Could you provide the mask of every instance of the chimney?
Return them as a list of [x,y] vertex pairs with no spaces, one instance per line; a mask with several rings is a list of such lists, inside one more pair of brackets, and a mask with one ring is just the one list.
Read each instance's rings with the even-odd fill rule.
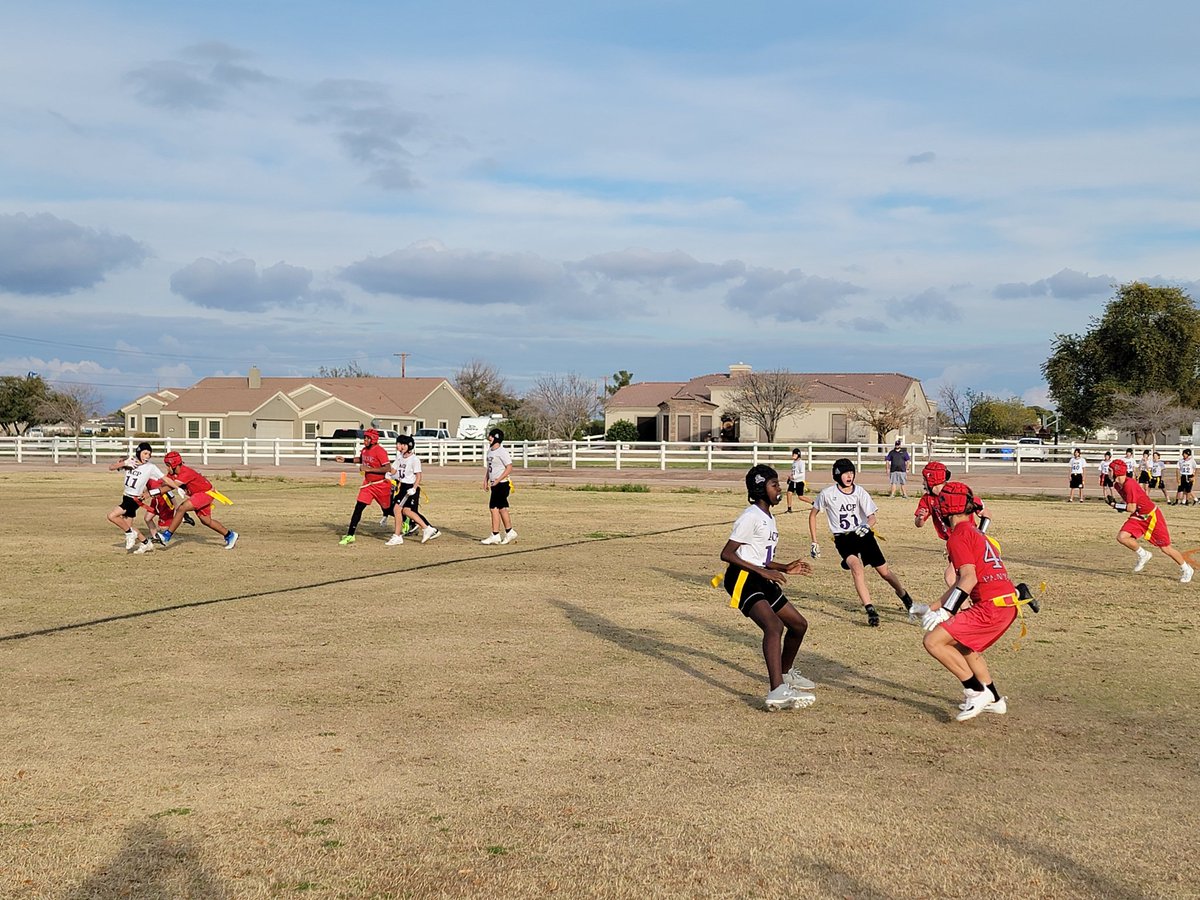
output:
[[729,370],[731,378],[735,378],[741,376],[751,374],[752,370],[752,366],[740,362],[739,363],[730,365]]
[[256,390],[261,388],[261,373],[258,367],[252,365],[249,370],[248,385],[251,390]]

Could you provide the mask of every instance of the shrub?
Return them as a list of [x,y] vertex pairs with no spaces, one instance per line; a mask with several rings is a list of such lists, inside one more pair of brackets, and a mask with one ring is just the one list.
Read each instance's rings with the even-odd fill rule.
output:
[[605,435],[606,440],[616,442],[624,442],[637,441],[638,437],[637,427],[632,422],[623,419],[615,422],[609,428]]

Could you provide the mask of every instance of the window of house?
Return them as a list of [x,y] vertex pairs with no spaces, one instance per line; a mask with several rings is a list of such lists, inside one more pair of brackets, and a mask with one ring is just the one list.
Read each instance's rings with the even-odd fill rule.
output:
[[137,417],[133,415],[128,417],[128,430],[131,432],[135,432],[137,429]]
[[425,428],[425,420],[421,419],[417,419],[415,422],[415,429],[418,430]]
[[208,420],[208,439],[219,440],[222,436],[222,421],[218,419],[211,420]]
[[319,436],[319,422],[313,421],[306,421],[303,423],[304,429],[304,440],[316,440]]
[[148,415],[143,418],[145,432],[153,434],[158,434],[159,430],[158,424],[159,420],[157,416],[150,416]]
[[438,429],[444,429],[448,431],[449,425],[448,420],[438,420]]

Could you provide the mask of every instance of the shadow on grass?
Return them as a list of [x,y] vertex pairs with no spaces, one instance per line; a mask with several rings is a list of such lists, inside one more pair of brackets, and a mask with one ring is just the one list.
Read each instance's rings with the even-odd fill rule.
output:
[[[866,674],[821,654],[806,651],[802,645],[799,657],[807,674],[811,674],[820,687],[828,686],[904,704],[944,722],[949,722],[951,717],[945,706],[953,694],[944,696],[925,690],[918,690],[872,675]],[[715,636],[744,647],[748,632],[723,624],[719,624],[691,614],[677,613],[675,617]],[[937,701],[938,705],[918,699],[914,694]],[[759,644],[758,631],[754,628],[755,646]]]
[[562,600],[550,600],[551,604],[563,611],[569,622],[581,631],[611,642],[624,649],[664,663],[688,675],[757,707],[762,703],[757,695],[751,696],[698,669],[690,660],[701,658],[722,666],[757,683],[764,682],[764,673],[760,670],[752,670],[719,655],[699,650],[692,646],[666,641],[645,631],[628,628],[579,605]]
[[[638,534],[618,535],[595,538],[585,538],[546,545],[515,549],[508,546],[489,548],[473,555],[362,574],[312,582],[280,588],[274,588],[229,596],[188,601],[33,630],[0,635],[0,643],[44,636],[183,610],[337,586],[484,560],[496,560],[507,556],[546,552],[576,546],[622,540],[639,540],[643,538],[712,527],[715,522],[693,524]],[[387,533],[380,533],[375,536],[382,542],[386,541]]]
[[161,898],[181,897],[205,900],[234,897],[234,891],[224,885],[206,869],[195,846],[190,839],[171,835],[156,822],[137,822],[126,830],[123,848],[83,881],[63,894],[63,900],[103,900],[133,897]]
[[989,836],[994,843],[1013,853],[1021,855],[1071,884],[1072,888],[1087,896],[1102,897],[1108,900],[1144,900],[1152,895],[1115,881],[1098,867],[1090,866],[1022,836],[1004,835],[992,832]]

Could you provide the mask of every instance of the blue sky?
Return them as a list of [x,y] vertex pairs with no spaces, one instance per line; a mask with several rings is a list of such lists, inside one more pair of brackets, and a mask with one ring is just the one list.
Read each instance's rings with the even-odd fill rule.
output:
[[158,386],[185,386],[208,374],[302,375],[352,362],[379,374],[400,374],[396,352],[406,352],[409,375],[446,375],[475,357],[495,364],[519,391],[542,375],[575,372],[591,379],[625,368],[639,380],[679,380],[744,360],[759,369],[901,371],[925,380],[1045,402],[1040,369],[1054,333],[1084,330],[1121,282],[1137,279],[1179,285],[1200,298],[1200,66],[1192,45],[1200,20],[1194,4],[1162,2],[1149,12],[1118,3],[753,2],[325,3],[48,2],[6,12],[0,52],[0,372],[96,384],[110,409]]

